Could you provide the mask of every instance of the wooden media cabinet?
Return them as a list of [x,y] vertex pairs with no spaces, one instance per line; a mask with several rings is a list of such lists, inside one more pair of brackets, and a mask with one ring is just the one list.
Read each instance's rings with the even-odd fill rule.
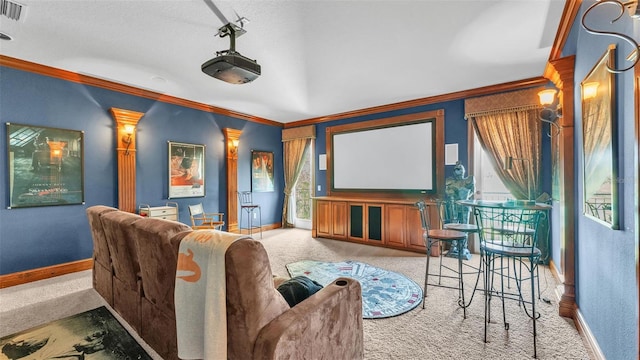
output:
[[[426,252],[423,237],[423,233],[419,211],[415,204],[419,199],[381,199],[331,196],[313,198],[312,236],[347,241],[424,253]],[[436,202],[427,200],[429,216],[433,228],[439,228],[439,220]]]

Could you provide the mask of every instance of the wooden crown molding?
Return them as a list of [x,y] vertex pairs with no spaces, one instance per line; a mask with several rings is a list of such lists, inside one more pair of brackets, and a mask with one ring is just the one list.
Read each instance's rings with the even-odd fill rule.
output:
[[566,0],[563,12],[552,48],[549,59],[551,61],[558,59],[562,56],[562,49],[563,49],[581,5],[582,0]]
[[7,67],[73,82],[97,87],[130,95],[141,97],[211,113],[223,115],[258,123],[274,126],[282,127],[282,123],[251,115],[223,108],[183,99],[180,98],[110,81],[76,73],[11,57],[0,55],[0,66],[5,66]]
[[[166,95],[76,73],[30,62],[6,56],[0,54],[0,65],[93,86],[137,96],[204,111],[233,117],[267,125],[289,128],[326,122],[378,113],[386,112],[479,96],[514,90],[546,84],[548,79],[553,80],[546,73],[554,71],[549,69],[549,62],[544,76],[521,80],[429,97],[378,106],[297,121],[284,124],[279,122],[226,109]],[[566,0],[563,12],[549,58],[550,62],[560,58],[562,50],[565,44],[579,10],[582,0]]]
[[379,113],[394,111],[409,108],[433,104],[443,103],[449,101],[458,100],[477,96],[486,95],[537,86],[546,84],[548,80],[542,77],[536,77],[527,79],[462,91],[430,97],[423,98],[357,110],[331,115],[308,119],[284,124],[284,128],[289,128],[338,120]]

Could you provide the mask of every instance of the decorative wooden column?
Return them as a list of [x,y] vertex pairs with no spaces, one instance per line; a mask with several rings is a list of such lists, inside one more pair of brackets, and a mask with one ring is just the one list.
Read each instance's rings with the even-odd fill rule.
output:
[[136,209],[136,127],[138,122],[144,113],[114,108],[110,109],[116,123],[116,138],[117,142],[116,149],[117,153],[118,193],[118,208],[121,210],[134,213]]
[[238,232],[238,204],[237,193],[238,189],[237,176],[238,146],[240,136],[243,131],[229,128],[224,128],[223,130],[225,137],[226,147],[227,169],[226,175],[227,183],[227,231],[232,232]]
[[562,130],[557,139],[551,139],[557,142],[557,147],[559,163],[558,167],[559,171],[560,193],[559,206],[561,222],[560,226],[561,262],[560,267],[563,277],[563,292],[559,304],[559,316],[577,319],[575,297],[575,242],[576,180],[574,170],[574,71],[575,55],[548,62],[545,70],[544,77],[552,81],[560,91],[559,98],[562,109],[562,116],[558,121]]

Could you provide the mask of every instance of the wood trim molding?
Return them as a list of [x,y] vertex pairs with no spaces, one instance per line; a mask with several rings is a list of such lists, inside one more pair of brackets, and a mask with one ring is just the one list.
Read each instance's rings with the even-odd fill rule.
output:
[[[437,193],[441,194],[444,193],[444,124],[445,114],[444,109],[435,110],[392,117],[327,127],[325,131],[326,133],[326,143],[327,169],[326,174],[327,196],[338,196],[399,198],[408,196],[400,193],[366,192],[356,192],[332,191],[333,183],[332,178],[333,174],[332,163],[332,138],[334,134],[345,132],[350,132],[356,130],[363,130],[386,126],[387,125],[396,125],[416,123],[420,122],[424,120],[435,119],[435,144],[436,150],[435,157],[436,179]],[[415,195],[409,197],[414,199]]]
[[34,73],[86,85],[98,87],[130,95],[141,97],[211,113],[219,114],[262,124],[287,128],[313,124],[360,116],[397,110],[484,95],[514,90],[546,84],[547,80],[542,77],[538,77],[483,87],[440,95],[362,109],[298,121],[284,124],[279,122],[223,108],[183,99],[110,81],[76,73],[11,57],[0,55],[0,65],[15,69]]
[[478,88],[430,97],[423,98],[401,102],[373,107],[336,114],[292,122],[284,124],[285,128],[295,127],[357,117],[367,115],[393,111],[415,107],[446,102],[449,101],[465,99],[466,98],[492,94],[547,84],[548,80],[542,77],[533,78]]
[[[227,165],[226,177],[227,183],[227,231],[232,232],[238,232],[239,228],[238,223],[238,184],[237,177],[238,149],[241,145],[239,142],[242,131],[240,130],[228,128],[224,128],[223,131],[225,137]],[[238,145],[237,147],[233,145],[233,141],[237,141]]]
[[575,194],[574,149],[574,72],[575,56],[549,61],[545,73],[545,77],[552,81],[560,91],[559,96],[563,111],[563,115],[559,122],[561,129],[560,135],[551,140],[558,141],[560,189],[560,218],[562,222],[560,227],[561,261],[559,270],[564,278],[563,287],[563,293],[559,305],[559,315],[574,318],[576,309],[575,296]]
[[561,57],[563,48],[570,33],[573,24],[581,6],[582,0],[567,0],[561,17],[560,22],[550,54],[549,61],[557,60]]
[[[36,281],[43,280],[63,275],[88,270],[92,270],[93,266],[93,259],[89,258],[89,259],[80,260],[51,266],[28,270],[4,275],[0,275],[0,289],[11,287]],[[262,231],[277,229],[282,227],[281,223],[274,223],[272,224],[266,224],[262,226]]]
[[[116,144],[118,175],[118,208],[123,211],[135,213],[136,209],[136,131],[137,123],[144,114],[139,112],[115,108],[111,108],[111,112],[116,124]],[[130,127],[133,127],[132,133],[126,130]]]
[[40,280],[42,280],[66,274],[92,269],[93,265],[93,259],[86,259],[77,261],[66,263],[24,271],[0,276],[0,289]]
[[274,126],[283,127],[282,123],[251,115],[223,108],[183,99],[114,82],[72,72],[31,62],[2,55],[0,55],[0,66],[4,66],[20,70],[91,86],[97,87],[130,95],[141,97],[203,111],[232,117],[258,123]]
[[549,262],[549,269],[552,275],[556,281],[557,282],[561,284],[564,282],[564,275],[560,272],[555,263],[552,259]]

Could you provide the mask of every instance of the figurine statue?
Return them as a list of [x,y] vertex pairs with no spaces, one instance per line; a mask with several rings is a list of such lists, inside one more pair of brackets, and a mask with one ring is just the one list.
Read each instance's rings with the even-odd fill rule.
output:
[[455,203],[460,200],[468,200],[472,198],[475,191],[475,180],[473,176],[465,177],[465,168],[458,160],[454,168],[454,178],[447,178],[445,182],[445,197],[446,202],[445,213],[445,220],[468,224],[469,220],[470,208]]
[[[451,223],[469,224],[470,207],[464,206],[457,203],[460,200],[468,200],[473,197],[475,190],[475,180],[473,176],[465,177],[465,167],[458,161],[455,165],[453,178],[447,178],[445,181],[445,193],[444,210],[442,214],[444,224]],[[450,249],[447,253],[447,256],[456,258],[459,256],[458,251],[457,242],[454,241]],[[465,242],[462,256],[468,260],[472,257]]]

